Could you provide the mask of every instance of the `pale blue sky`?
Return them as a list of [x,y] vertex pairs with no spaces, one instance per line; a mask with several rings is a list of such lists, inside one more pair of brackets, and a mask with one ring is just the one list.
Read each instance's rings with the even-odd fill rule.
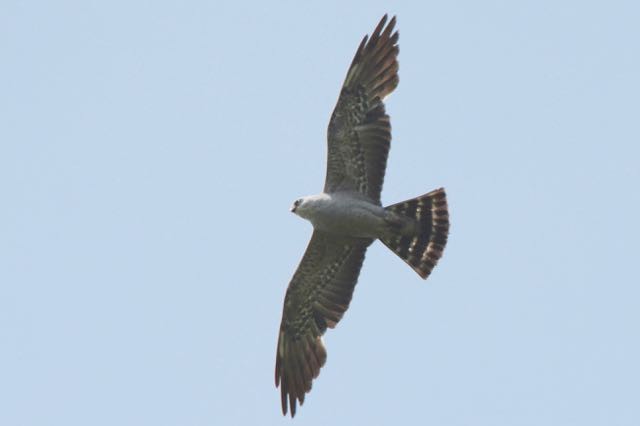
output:
[[378,242],[370,249],[349,311],[336,330],[327,333],[328,362],[293,422],[306,425],[456,425],[635,426],[640,424],[640,278],[638,273],[640,197],[640,6],[634,1],[549,1],[361,2],[324,1],[311,6],[295,2],[3,1],[0,10],[0,425],[293,425],[282,417],[273,378],[275,348],[284,291],[306,245],[312,228],[287,210],[295,198],[320,191],[324,180],[325,128],[349,62],[362,36],[373,29],[383,13],[397,14],[400,37],[400,87],[388,100],[394,135],[382,202],[390,204],[445,185],[449,194],[452,228],[445,256],[426,283]]

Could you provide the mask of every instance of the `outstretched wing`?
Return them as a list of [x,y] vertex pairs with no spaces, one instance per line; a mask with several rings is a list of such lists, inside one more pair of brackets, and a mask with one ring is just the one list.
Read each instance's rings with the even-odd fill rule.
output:
[[367,196],[379,204],[391,138],[391,129],[389,117],[385,112],[383,99],[397,87],[399,81],[397,56],[399,51],[397,43],[399,34],[393,31],[396,21],[394,16],[385,28],[386,14],[377,26],[370,38],[366,35],[360,45],[349,69],[328,127],[328,148],[327,171],[324,192],[349,191],[357,191]]
[[317,377],[321,368],[326,360],[326,352],[321,339],[327,327],[332,328],[338,323],[349,306],[366,250],[373,240],[365,239],[343,238],[315,230],[301,262],[290,283],[286,293],[276,355],[275,378],[276,386],[281,386],[281,398],[283,414],[287,414],[289,405],[291,410],[291,416],[295,416],[297,400],[302,405],[306,393],[310,391],[313,379]]

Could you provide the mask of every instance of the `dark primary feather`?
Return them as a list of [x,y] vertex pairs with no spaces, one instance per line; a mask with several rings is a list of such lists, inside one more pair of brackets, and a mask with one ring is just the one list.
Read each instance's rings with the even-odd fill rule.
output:
[[315,230],[301,262],[290,283],[286,293],[276,355],[275,384],[281,387],[281,399],[283,415],[290,407],[292,418],[295,414],[297,402],[302,404],[306,393],[310,391],[313,379],[317,377],[326,360],[326,352],[321,337],[328,328],[333,328],[338,323],[349,306],[353,292],[364,258],[366,250],[373,240],[365,239],[341,238]]
[[385,27],[388,15],[384,15],[369,39],[366,35],[357,50],[347,74],[338,100],[328,127],[328,152],[326,181],[324,191],[328,193],[339,191],[357,191],[369,197],[373,201],[379,204],[391,138],[391,129],[389,117],[385,112],[383,99],[397,87],[399,81],[397,56],[399,51],[397,43],[399,35],[394,29],[396,21],[394,16]]

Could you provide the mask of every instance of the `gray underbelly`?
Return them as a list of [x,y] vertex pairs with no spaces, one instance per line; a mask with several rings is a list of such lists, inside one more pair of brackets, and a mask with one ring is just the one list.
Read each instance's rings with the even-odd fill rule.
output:
[[316,216],[312,221],[314,228],[327,232],[342,235],[361,238],[378,238],[384,228],[384,211],[382,207],[370,204],[358,203],[341,204],[337,203],[327,208],[318,211]]

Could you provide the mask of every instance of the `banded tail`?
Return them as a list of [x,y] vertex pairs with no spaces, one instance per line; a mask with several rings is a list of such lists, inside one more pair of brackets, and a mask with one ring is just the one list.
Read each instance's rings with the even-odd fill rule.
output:
[[441,257],[447,242],[449,227],[449,217],[446,196],[444,188],[439,188],[424,195],[386,207],[385,210],[392,212],[403,218],[409,218],[418,222],[411,233],[398,229],[390,235],[381,238],[382,242],[417,272],[423,279],[427,278]]

